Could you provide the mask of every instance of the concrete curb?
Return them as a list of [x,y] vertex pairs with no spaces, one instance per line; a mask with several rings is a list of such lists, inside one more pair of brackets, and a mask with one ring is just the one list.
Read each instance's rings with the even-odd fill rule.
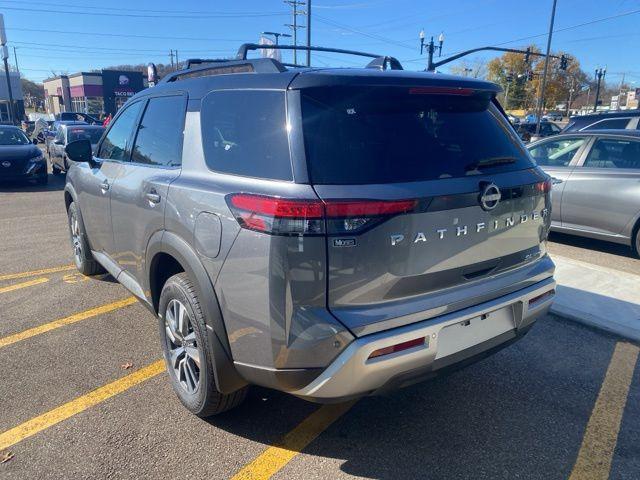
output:
[[640,343],[640,276],[559,256],[552,256],[556,266],[556,280],[558,284],[556,300],[550,309],[552,313],[567,319],[619,335]]

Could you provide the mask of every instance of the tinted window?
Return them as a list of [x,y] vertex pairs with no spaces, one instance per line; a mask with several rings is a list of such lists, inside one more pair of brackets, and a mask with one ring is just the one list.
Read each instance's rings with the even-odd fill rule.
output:
[[590,130],[599,129],[625,129],[629,122],[629,118],[619,118],[613,119],[603,120],[588,126],[586,129]]
[[98,143],[105,129],[99,128],[86,129],[76,128],[73,129],[68,129],[67,134],[67,143],[82,139],[87,139],[93,144]]
[[30,141],[22,131],[15,128],[0,128],[0,145],[26,145],[30,143]]
[[538,165],[543,166],[568,166],[575,155],[580,148],[585,142],[585,138],[564,138],[559,140],[547,141],[529,149],[530,153]]
[[128,160],[127,143],[133,130],[141,107],[144,102],[136,102],[128,107],[122,113],[113,123],[101,145],[100,151],[98,157],[103,159],[124,160]]
[[292,180],[292,174],[287,133],[284,92],[268,91],[232,91],[211,93],[203,99],[202,112],[202,133],[207,165],[213,170],[221,172],[253,177],[282,180]]
[[472,96],[436,95],[422,94],[420,89],[374,87],[365,89],[361,87],[324,88],[305,90],[302,96],[303,129],[308,166],[313,182],[323,184],[373,184],[418,181],[502,172],[530,168],[534,165],[517,139],[511,135],[508,125],[487,98]]
[[606,139],[597,140],[584,163],[584,167],[597,168],[628,169],[640,169],[640,142],[626,140]]
[[150,99],[139,126],[131,159],[133,162],[152,165],[167,166],[181,166],[181,152],[185,111],[185,102],[183,96],[169,96]]

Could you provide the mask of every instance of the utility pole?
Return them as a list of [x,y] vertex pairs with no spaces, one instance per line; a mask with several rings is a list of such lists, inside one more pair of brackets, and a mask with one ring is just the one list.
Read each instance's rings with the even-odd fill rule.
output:
[[6,36],[6,32],[4,24],[4,18],[2,14],[0,14],[0,44],[2,52],[2,57],[4,65],[7,85],[9,100],[8,110],[9,118],[11,124],[15,124],[14,110],[13,102],[13,98],[10,78],[10,74],[8,62],[9,53],[6,44],[7,40]]
[[[17,47],[13,46],[13,50],[15,63],[16,70],[19,75],[20,73],[18,63],[18,61],[16,52],[16,48]],[[624,76],[623,74],[623,78],[624,80]]]
[[571,85],[570,85],[568,98],[566,110],[566,117],[569,117],[571,105],[573,100],[573,94],[575,90],[575,77],[572,76],[571,79]]
[[[284,24],[292,29],[293,35],[293,43],[294,47],[297,46],[297,33],[298,29],[305,28],[305,26],[298,25],[297,19],[298,15],[306,14],[306,12],[298,10],[298,7],[306,5],[306,3],[302,1],[296,0],[285,0],[284,3],[288,4],[292,7],[292,11],[293,19],[292,24]],[[293,63],[297,65],[297,49],[293,48]]]
[[557,0],[553,0],[552,10],[549,29],[543,73],[542,84],[538,102],[537,116],[536,135],[539,135],[540,131],[540,126],[543,108],[544,108],[545,94],[550,53],[553,29],[554,24]]
[[179,70],[180,69],[179,64],[178,54],[178,50],[176,48],[175,53],[176,69],[177,70]]
[[622,97],[622,92],[625,79],[626,72],[623,72],[619,88],[618,103],[618,110],[621,110],[622,102],[621,103]]
[[[307,32],[307,47],[311,47],[311,16],[312,0],[307,0],[307,26],[306,24]],[[308,67],[312,66],[311,65],[311,50],[308,48],[306,62]]]
[[174,54],[172,48],[170,51],[169,57],[170,55],[170,60],[172,71],[174,68]]
[[595,99],[594,103],[593,112],[596,112],[599,100],[599,96],[600,92],[601,84],[602,79],[605,77],[606,73],[606,67],[602,68],[597,68],[595,72],[595,76],[597,80]]

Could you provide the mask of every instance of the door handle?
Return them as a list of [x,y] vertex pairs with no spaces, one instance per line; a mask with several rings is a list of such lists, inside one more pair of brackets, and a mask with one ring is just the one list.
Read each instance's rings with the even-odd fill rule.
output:
[[104,182],[100,184],[100,188],[103,194],[106,194],[107,192],[110,188],[109,182],[105,180]]
[[150,203],[153,204],[158,204],[161,200],[161,196],[154,191],[156,190],[152,190],[152,191],[146,194],[145,196]]
[[555,185],[563,183],[563,180],[555,177],[551,177],[552,184]]

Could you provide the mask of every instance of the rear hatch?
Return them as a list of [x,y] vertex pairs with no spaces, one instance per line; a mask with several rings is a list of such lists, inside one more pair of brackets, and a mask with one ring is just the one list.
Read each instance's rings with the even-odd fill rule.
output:
[[453,302],[483,298],[498,290],[496,280],[544,255],[543,241],[547,235],[550,182],[533,162],[494,102],[495,91],[437,86],[328,86],[301,89],[300,101],[307,166],[311,183],[326,206],[328,271],[328,306],[332,313],[356,334],[364,334],[413,322],[446,312]]

